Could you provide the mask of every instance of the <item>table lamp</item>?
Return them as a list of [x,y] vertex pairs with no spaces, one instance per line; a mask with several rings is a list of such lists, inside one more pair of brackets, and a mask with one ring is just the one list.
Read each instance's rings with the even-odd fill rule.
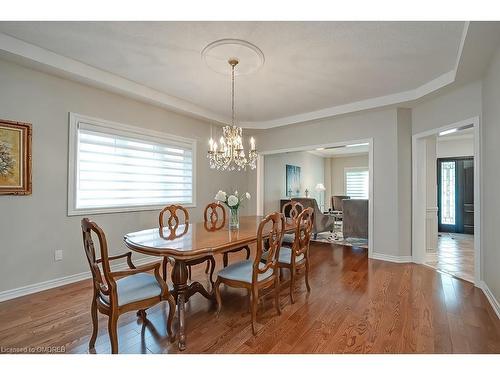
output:
[[319,197],[319,204],[321,211],[324,211],[324,206],[322,202],[322,194],[326,189],[323,183],[317,183],[316,187],[315,188],[318,193]]

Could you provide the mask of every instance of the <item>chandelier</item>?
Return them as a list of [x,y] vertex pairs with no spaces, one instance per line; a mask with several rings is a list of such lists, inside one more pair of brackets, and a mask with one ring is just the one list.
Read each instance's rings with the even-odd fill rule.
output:
[[257,156],[257,152],[255,148],[255,140],[252,136],[250,139],[250,149],[247,156],[244,149],[242,134],[242,128],[235,125],[234,84],[235,67],[239,62],[237,58],[232,58],[227,61],[231,67],[231,104],[232,116],[231,125],[227,125],[223,127],[223,134],[219,141],[219,145],[211,137],[209,141],[209,148],[207,155],[211,169],[224,170],[232,171],[236,170],[240,171],[250,167],[252,170],[256,168]]

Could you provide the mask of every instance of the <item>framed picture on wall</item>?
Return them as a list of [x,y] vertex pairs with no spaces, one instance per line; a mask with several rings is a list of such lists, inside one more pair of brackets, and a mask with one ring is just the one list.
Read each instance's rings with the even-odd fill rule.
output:
[[286,197],[295,197],[300,195],[300,176],[301,168],[298,166],[286,165]]
[[0,195],[27,195],[31,194],[32,188],[31,174],[32,158],[31,150],[32,130],[32,124],[5,120],[0,120]]

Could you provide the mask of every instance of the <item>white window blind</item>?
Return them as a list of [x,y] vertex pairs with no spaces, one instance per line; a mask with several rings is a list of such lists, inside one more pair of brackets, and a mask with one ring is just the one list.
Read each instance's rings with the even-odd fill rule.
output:
[[345,168],[345,187],[346,195],[351,197],[353,199],[368,199],[369,193],[369,172],[367,168]]
[[109,127],[87,121],[78,121],[75,125],[74,138],[75,149],[73,167],[73,212],[112,212],[145,209],[153,209],[173,203],[191,206],[194,202],[193,175],[193,153],[194,143],[190,140],[183,141],[176,138],[170,138],[166,135],[159,136],[147,136],[147,130],[127,127],[120,129],[115,126]]

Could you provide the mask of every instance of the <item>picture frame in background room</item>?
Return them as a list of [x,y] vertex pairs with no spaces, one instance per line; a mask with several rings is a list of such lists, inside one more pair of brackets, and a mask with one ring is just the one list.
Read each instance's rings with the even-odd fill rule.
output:
[[6,120],[0,120],[0,195],[30,195],[32,192],[32,152],[31,148],[32,138],[32,124]]
[[289,197],[299,196],[300,192],[300,181],[301,167],[287,164],[286,167],[286,196]]

